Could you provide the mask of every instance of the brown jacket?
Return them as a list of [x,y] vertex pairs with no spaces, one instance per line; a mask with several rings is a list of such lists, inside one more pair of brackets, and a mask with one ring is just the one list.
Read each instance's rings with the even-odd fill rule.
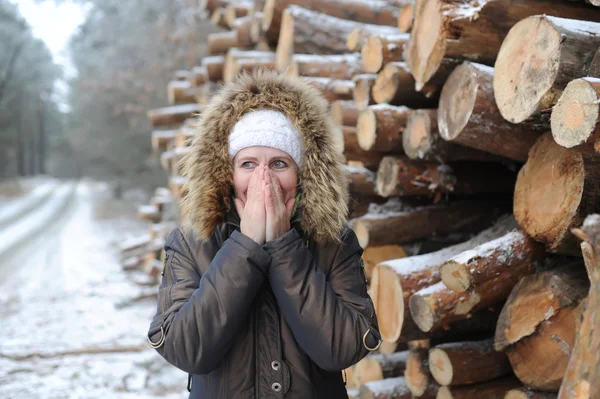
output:
[[[197,124],[198,133],[184,162],[183,172],[189,178],[181,208],[187,223],[171,232],[165,245],[166,256],[163,278],[159,290],[158,308],[148,333],[149,341],[168,362],[191,374],[191,398],[347,398],[341,371],[358,361],[381,341],[372,301],[367,293],[360,246],[354,233],[347,225],[347,179],[342,165],[343,159],[336,146],[333,128],[327,114],[327,104],[314,90],[298,80],[270,72],[258,72],[251,76],[244,76],[225,88],[202,113]],[[233,124],[246,112],[260,107],[284,111],[296,125],[303,136],[303,165],[298,177],[302,192],[291,230],[281,237],[261,246],[239,231],[239,217],[232,203],[232,165],[228,157],[227,138]]]

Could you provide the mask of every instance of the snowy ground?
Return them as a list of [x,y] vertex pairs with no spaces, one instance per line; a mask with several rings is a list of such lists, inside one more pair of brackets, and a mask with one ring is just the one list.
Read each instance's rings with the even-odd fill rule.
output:
[[118,260],[117,243],[147,232],[147,224],[135,220],[135,208],[126,202],[110,200],[106,186],[83,181],[78,185],[72,201],[62,213],[56,214],[52,224],[34,238],[23,242],[0,259],[0,398],[184,398],[188,396],[186,389],[187,375],[167,363],[153,350],[146,345],[145,334],[156,306],[153,299],[128,304],[127,300],[149,290],[133,284],[121,270]]

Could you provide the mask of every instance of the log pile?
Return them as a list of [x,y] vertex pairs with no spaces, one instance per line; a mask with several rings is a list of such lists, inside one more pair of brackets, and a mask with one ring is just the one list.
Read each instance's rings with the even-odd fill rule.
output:
[[[185,181],[178,169],[178,160],[188,149],[193,119],[219,87],[242,74],[264,67],[304,79],[329,101],[332,119],[338,130],[337,148],[346,157],[351,196],[349,219],[361,245],[370,294],[377,312],[383,345],[343,374],[351,398],[573,398],[600,398],[600,370],[596,358],[600,349],[597,310],[600,306],[599,245],[600,217],[589,217],[600,210],[600,11],[593,0],[582,2],[531,0],[518,1],[406,0],[203,0],[199,5],[223,31],[208,36],[209,54],[188,71],[177,71],[167,89],[168,107],[148,112],[153,127],[152,146],[168,174],[168,194],[173,202],[185,195]],[[128,251],[128,259],[151,259],[161,235]],[[163,218],[159,199],[139,211],[155,227]]]

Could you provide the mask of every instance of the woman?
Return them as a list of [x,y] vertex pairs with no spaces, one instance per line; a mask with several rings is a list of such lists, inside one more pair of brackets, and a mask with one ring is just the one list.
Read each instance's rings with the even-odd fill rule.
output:
[[354,233],[347,225],[347,182],[342,156],[336,149],[326,101],[313,89],[300,80],[267,70],[240,77],[223,89],[202,112],[197,125],[198,131],[189,154],[183,162],[182,173],[188,177],[187,192],[180,207],[186,223],[171,233],[165,244],[166,255],[162,283],[159,289],[158,310],[150,326],[148,337],[150,344],[171,364],[189,373],[190,398],[348,398],[341,371],[357,362],[381,343],[373,304],[367,293],[360,246]]

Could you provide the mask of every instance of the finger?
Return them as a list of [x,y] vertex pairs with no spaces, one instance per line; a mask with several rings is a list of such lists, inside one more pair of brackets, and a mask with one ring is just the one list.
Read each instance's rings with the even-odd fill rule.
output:
[[236,208],[237,212],[240,217],[241,218],[243,214],[244,210],[245,207],[243,202],[238,198],[235,198],[234,201]]
[[286,209],[288,217],[289,220],[291,218],[293,209],[297,198],[293,197],[289,199],[286,204]]
[[283,192],[280,181],[278,176],[274,174],[274,190],[276,198],[276,200],[280,202],[282,206],[285,206],[284,202],[283,193]]
[[273,197],[272,190],[269,184],[266,184],[265,195],[265,204],[268,212],[272,211],[274,207]]

